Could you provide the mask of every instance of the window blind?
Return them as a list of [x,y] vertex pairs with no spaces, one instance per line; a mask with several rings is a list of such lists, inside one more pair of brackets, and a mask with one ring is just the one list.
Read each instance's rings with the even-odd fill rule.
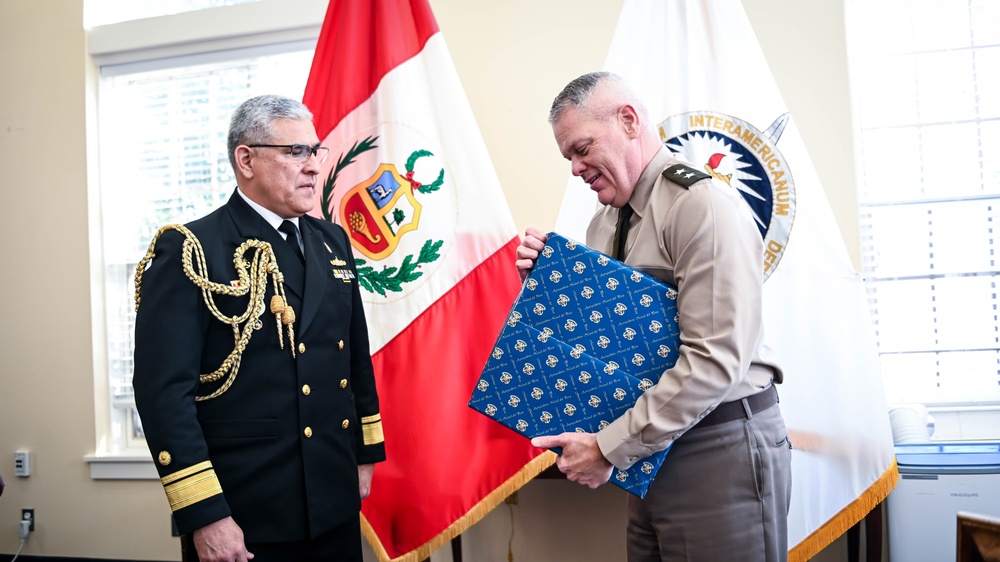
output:
[[853,4],[856,33],[854,75],[860,121],[859,141],[861,178],[859,196],[863,264],[888,402],[939,405],[1000,404],[1000,322],[997,292],[1000,270],[997,263],[998,239],[994,231],[1000,206],[1000,5],[984,0],[907,1],[877,0]]

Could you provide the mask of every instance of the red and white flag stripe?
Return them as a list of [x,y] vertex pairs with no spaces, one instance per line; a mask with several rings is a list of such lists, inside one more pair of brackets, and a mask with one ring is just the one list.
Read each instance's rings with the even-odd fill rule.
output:
[[342,224],[352,238],[368,321],[388,460],[376,467],[371,496],[362,503],[363,525],[367,537],[381,560],[421,560],[477,520],[552,461],[520,436],[468,408],[466,404],[520,285],[513,263],[518,238],[506,201],[445,43],[426,0],[371,1],[331,0],[319,39],[303,102],[313,111],[318,134],[331,153],[322,175],[326,181],[314,214]]

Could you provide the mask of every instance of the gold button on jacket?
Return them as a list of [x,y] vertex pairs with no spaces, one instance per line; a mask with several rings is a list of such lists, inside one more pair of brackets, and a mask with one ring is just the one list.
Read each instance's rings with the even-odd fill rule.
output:
[[347,379],[342,379],[340,382],[340,388],[344,389],[347,385],[348,384]]
[[310,394],[311,390],[310,386],[307,384],[302,386],[302,393],[307,396]]
[[312,428],[307,426],[304,430],[304,433],[305,437],[310,438],[313,434],[313,430],[311,429]]
[[298,351],[300,354],[304,354],[306,350],[306,348],[305,344],[300,342],[298,346]]
[[342,423],[342,427],[343,429],[347,429],[349,426],[349,420],[344,419]]

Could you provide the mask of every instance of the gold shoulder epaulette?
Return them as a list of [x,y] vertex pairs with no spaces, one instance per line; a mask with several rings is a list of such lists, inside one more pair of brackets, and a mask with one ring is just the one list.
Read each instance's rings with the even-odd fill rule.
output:
[[[254,239],[246,240],[234,251],[234,264],[239,279],[229,284],[215,283],[208,279],[204,251],[197,237],[182,224],[170,224],[161,228],[153,238],[144,256],[137,265],[135,275],[135,311],[139,311],[142,276],[148,264],[155,256],[154,250],[159,237],[168,230],[176,230],[185,236],[182,249],[182,265],[185,275],[202,290],[204,302],[216,319],[232,327],[236,346],[219,368],[208,374],[201,374],[199,379],[202,384],[217,381],[228,373],[226,381],[215,391],[208,395],[195,397],[199,401],[214,398],[225,392],[235,380],[243,353],[254,331],[261,327],[260,318],[265,310],[264,300],[267,287],[268,275],[272,280],[275,293],[270,302],[270,311],[275,315],[278,326],[279,344],[283,348],[283,326],[287,329],[292,355],[295,356],[294,331],[295,312],[285,299],[283,277],[270,244]],[[230,317],[223,314],[215,303],[215,294],[238,297],[249,294],[250,300],[247,308],[242,314]],[[252,259],[248,262],[244,255],[251,248],[255,249]]]

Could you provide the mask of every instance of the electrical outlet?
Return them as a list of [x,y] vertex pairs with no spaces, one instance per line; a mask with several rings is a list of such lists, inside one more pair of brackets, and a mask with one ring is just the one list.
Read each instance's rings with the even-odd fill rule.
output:
[[16,451],[14,454],[14,475],[20,477],[26,477],[30,476],[30,453],[27,451]]
[[34,508],[22,508],[21,513],[21,521],[29,521],[29,531],[33,532],[35,529],[35,512]]

